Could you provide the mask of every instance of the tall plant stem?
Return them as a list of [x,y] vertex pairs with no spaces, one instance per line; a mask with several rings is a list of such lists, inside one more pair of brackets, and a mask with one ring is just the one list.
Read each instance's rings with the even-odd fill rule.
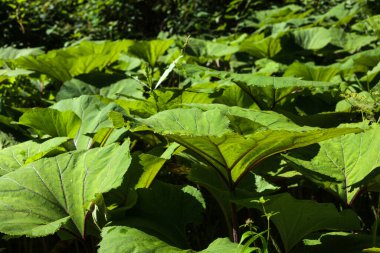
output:
[[239,227],[237,215],[236,205],[235,203],[231,203],[231,216],[232,234],[232,238],[230,238],[234,241],[232,242],[239,243],[239,233],[238,231]]

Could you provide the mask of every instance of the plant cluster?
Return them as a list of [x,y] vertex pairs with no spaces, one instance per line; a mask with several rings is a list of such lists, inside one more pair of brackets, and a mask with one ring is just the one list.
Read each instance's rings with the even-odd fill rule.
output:
[[[4,47],[0,49],[0,230],[2,236],[0,248],[12,252],[232,252],[290,252],[375,252],[379,250],[378,233],[380,206],[379,156],[380,152],[379,99],[380,51],[378,47],[380,30],[380,15],[365,15],[368,1],[343,2],[324,13],[317,13],[314,9],[294,4],[247,13],[247,18],[237,24],[238,32],[210,40],[178,35],[152,40],[128,40],[80,41],[59,49],[45,51],[40,48],[23,48]],[[245,1],[231,1],[235,6]],[[255,32],[246,33],[247,27]]]

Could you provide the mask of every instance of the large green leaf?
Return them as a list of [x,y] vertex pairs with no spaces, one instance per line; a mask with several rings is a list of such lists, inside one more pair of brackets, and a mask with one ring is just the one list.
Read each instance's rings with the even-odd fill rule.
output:
[[143,94],[144,90],[144,88],[140,83],[133,79],[123,79],[119,81],[110,85],[111,86],[104,87],[100,89],[100,95],[113,99],[116,99],[120,97],[135,98],[142,99],[144,98]]
[[187,46],[185,50],[186,53],[193,56],[211,58],[218,58],[224,56],[230,55],[237,52],[239,50],[239,46],[231,46],[226,43],[221,43],[210,41],[198,39],[191,38],[189,41]]
[[284,75],[285,76],[299,77],[305,79],[303,80],[317,81],[328,82],[332,80],[341,70],[339,66],[340,65],[320,66],[316,66],[312,63],[307,63],[293,62],[295,63],[291,64],[285,72]]
[[[240,127],[248,127],[243,125],[249,125],[250,128],[257,130],[271,129],[272,130],[294,130],[303,131],[307,129],[307,127],[301,127],[299,126],[283,115],[272,111],[264,111],[252,109],[247,109],[235,106],[229,106],[221,104],[187,104],[187,105],[201,109],[205,111],[215,109],[219,110],[222,114],[227,116],[231,122],[232,126],[230,125],[235,131]],[[252,122],[247,121],[247,124],[245,124],[238,119],[241,118],[249,119]],[[237,117],[235,120],[234,116]]]
[[155,66],[156,63],[159,57],[163,55],[166,51],[174,42],[173,40],[153,40],[149,41],[140,41],[135,43],[135,44],[130,47],[128,52],[144,60],[150,64],[151,66]]
[[16,65],[29,70],[33,70],[37,72],[42,73],[61,81],[67,81],[78,75],[90,72],[95,69],[102,69],[118,59],[120,53],[128,50],[128,48],[133,42],[129,40],[121,40],[113,42],[108,41],[96,42],[85,41],[68,48],[49,51],[48,53],[36,56],[31,55],[31,56],[19,58],[13,61]]
[[50,107],[62,111],[66,111],[68,110],[73,112],[81,119],[82,123],[80,127],[79,131],[74,140],[74,143],[77,149],[87,149],[91,146],[93,141],[91,137],[84,135],[90,133],[95,133],[102,128],[113,127],[112,121],[110,120],[108,115],[111,111],[120,109],[116,104],[112,103],[107,104],[103,102],[99,98],[95,96],[84,95],[77,98],[71,99],[62,100]]
[[283,22],[292,19],[304,16],[304,13],[300,13],[300,11],[304,9],[301,6],[290,4],[287,5],[280,8],[275,8],[267,10],[262,10],[253,12],[253,14],[248,21],[252,21],[249,24],[254,27],[257,28],[270,24],[274,24],[279,22]]
[[97,194],[106,192],[117,187],[122,183],[123,177],[128,169],[131,159],[129,153],[129,142],[125,142],[122,146],[112,145],[102,148],[98,148],[87,151],[78,151],[64,154],[51,158],[44,158],[5,175],[0,178],[0,232],[11,235],[25,235],[31,237],[44,236],[54,233],[64,224],[71,219],[77,229],[71,232],[85,236],[85,228],[86,216]]
[[[288,252],[300,241],[307,235],[313,232],[326,229],[338,229],[345,230],[360,229],[360,222],[356,214],[351,210],[343,210],[342,212],[338,212],[332,203],[319,203],[309,200],[299,200],[294,198],[288,193],[281,194],[269,197],[269,201],[264,204],[265,209],[267,213],[273,212],[274,213],[279,212],[270,218],[275,225],[280,235],[286,251]],[[250,200],[241,200],[236,202],[246,207],[263,208],[256,202],[250,202]]]
[[[102,240],[100,243],[99,253],[110,253],[133,252],[160,253],[194,253],[197,251],[189,250],[184,250],[171,246],[165,242],[136,229],[124,226],[113,226],[111,227],[105,227],[102,231]],[[220,238],[212,242],[207,249],[199,252],[200,253],[215,253],[219,252],[230,253],[242,253],[239,249],[239,245],[231,242],[226,238]]]
[[64,111],[59,111],[54,109],[48,108],[34,108],[27,111],[21,116],[19,120],[19,124],[25,125],[30,127],[36,130],[40,135],[47,134],[53,137],[68,137],[72,138],[76,137],[81,125],[81,119],[73,112],[68,109]]
[[92,85],[82,81],[78,79],[71,79],[71,80],[64,82],[57,95],[57,100],[59,101],[65,99],[73,98],[78,97],[82,95],[95,95],[99,94],[112,99],[116,99],[122,97],[132,98],[136,98],[143,99],[143,89],[142,85],[133,79],[123,79],[112,84],[104,87],[100,89]]
[[376,49],[372,49],[360,52],[349,56],[344,59],[347,63],[349,61],[353,61],[355,70],[357,72],[364,72],[364,73],[368,71],[379,63],[380,59],[380,48],[374,48]]
[[367,36],[359,35],[355,33],[349,33],[347,32],[342,29],[335,28],[331,28],[330,31],[332,39],[331,40],[331,44],[342,48],[342,51],[346,51],[352,53],[369,44],[377,40],[377,36]]
[[321,27],[312,27],[314,28],[300,29],[297,30],[292,33],[294,37],[295,41],[295,43],[305,49],[310,50],[315,50],[323,48],[332,40],[330,32],[326,29]]
[[258,75],[254,73],[246,74],[242,74],[234,73],[226,71],[219,71],[212,69],[200,66],[188,64],[183,64],[182,69],[189,75],[198,75],[202,77],[209,76],[219,78],[223,80],[230,80],[237,83],[243,83],[247,86],[254,86],[255,88],[264,87],[270,87],[276,89],[286,88],[293,87],[299,88],[304,87],[328,87],[333,85],[333,84],[326,82],[306,81],[295,78],[283,77],[273,77]]
[[219,110],[212,110],[204,112],[195,108],[190,109],[175,109],[162,112],[146,119],[140,121],[149,126],[155,131],[179,143],[195,153],[207,163],[219,171],[229,185],[237,183],[245,173],[251,169],[262,160],[272,155],[288,150],[305,146],[325,140],[330,138],[348,133],[361,131],[358,129],[319,129],[304,131],[270,130],[260,131],[247,135],[241,135],[234,133],[227,127],[229,122],[227,118],[221,114]]
[[326,26],[336,26],[345,25],[350,22],[353,18],[362,8],[362,3],[358,2],[350,6],[347,6],[345,2],[342,2],[332,8],[324,14],[316,17],[320,18],[319,22],[323,20]]
[[78,97],[82,95],[94,95],[99,94],[99,89],[96,87],[80,80],[78,79],[72,79],[64,82],[59,91],[57,94],[56,99],[58,101],[66,99]]
[[282,48],[281,45],[281,35],[276,34],[276,35],[260,39],[259,40],[255,38],[255,36],[244,41],[242,43],[240,46],[240,51],[245,52],[257,58],[271,58],[280,52]]
[[313,81],[306,81],[295,78],[285,77],[275,77],[263,76],[255,73],[249,74],[238,74],[225,71],[218,71],[211,69],[194,65],[184,64],[182,66],[187,76],[198,76],[202,78],[209,77],[213,77],[234,82],[263,110],[272,109],[278,104],[284,103],[294,97],[294,93],[298,93],[304,89],[312,90],[319,89],[328,89],[326,88],[336,85],[332,83]]
[[[286,156],[289,160],[305,169],[324,175],[337,180],[337,183],[332,182],[326,185],[327,187],[341,197],[346,203],[351,203],[359,189],[358,187],[351,189],[351,186],[359,184],[372,172],[380,166],[380,162],[378,158],[380,153],[380,128],[374,125],[373,128],[364,132],[356,134],[351,134],[331,139],[320,143],[320,148],[316,154],[308,154],[307,150],[297,152],[295,156]],[[322,184],[326,184],[326,182],[319,182]]]
[[123,220],[120,220],[121,224],[137,228],[150,233],[173,245],[180,247],[189,247],[187,240],[186,226],[189,224],[199,224],[202,220],[202,213],[204,208],[199,200],[192,195],[197,193],[205,203],[198,189],[191,186],[177,186],[159,182],[155,182],[151,188],[147,189],[137,189],[138,197],[137,202],[133,208],[128,210]]
[[204,112],[202,110],[195,108],[190,109],[176,109],[164,111],[156,114],[147,119],[140,120],[151,127],[156,131],[162,134],[171,134],[175,133],[178,134],[198,136],[220,136],[228,132],[229,132],[228,127],[229,121],[227,117],[221,114],[220,110],[211,110]]
[[17,169],[24,165],[39,159],[43,157],[51,152],[57,151],[58,147],[62,144],[66,142],[69,138],[65,137],[58,137],[46,141],[42,143],[39,143],[31,140],[0,150],[0,176],[4,175]]
[[0,48],[0,59],[5,60],[10,60],[15,59],[26,56],[33,55],[38,55],[43,53],[43,51],[39,48],[29,48],[19,49],[11,47],[7,47],[5,48]]

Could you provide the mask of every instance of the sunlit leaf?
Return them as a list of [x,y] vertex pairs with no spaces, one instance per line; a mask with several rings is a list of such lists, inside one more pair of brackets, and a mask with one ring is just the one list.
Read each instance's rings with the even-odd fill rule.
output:
[[79,151],[64,154],[51,158],[44,158],[20,168],[15,171],[0,177],[0,193],[1,197],[0,206],[0,232],[12,235],[26,235],[30,237],[46,236],[55,232],[71,219],[76,229],[73,233],[85,236],[85,217],[97,193],[104,193],[120,185],[131,161],[129,153],[129,142],[125,142],[122,146],[112,145],[102,148],[92,149],[88,151]]

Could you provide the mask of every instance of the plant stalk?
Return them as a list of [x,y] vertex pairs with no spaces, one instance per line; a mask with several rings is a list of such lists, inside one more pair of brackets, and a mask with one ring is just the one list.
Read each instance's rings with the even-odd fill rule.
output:
[[235,203],[231,203],[231,216],[232,234],[232,239],[234,243],[239,243],[239,231],[238,233],[239,226],[237,216],[236,204]]

